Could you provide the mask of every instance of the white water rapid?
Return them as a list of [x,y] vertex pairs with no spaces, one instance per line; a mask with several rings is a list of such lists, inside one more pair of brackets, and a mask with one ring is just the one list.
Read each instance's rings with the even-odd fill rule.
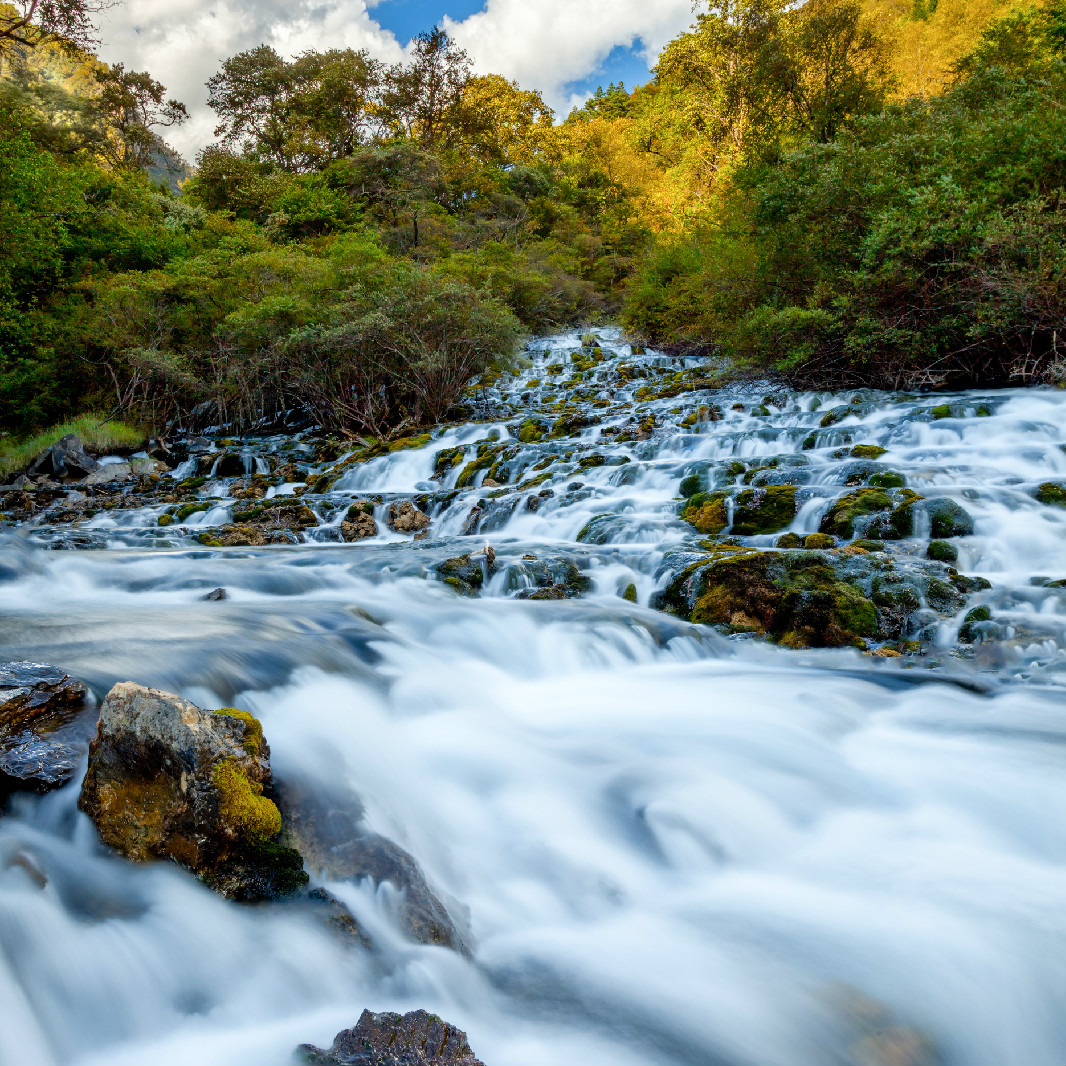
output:
[[[773,394],[762,388],[639,399],[635,390],[680,365],[654,353],[634,357],[615,332],[598,330],[603,361],[570,390],[595,420],[567,436],[518,443],[517,426],[552,404],[578,335],[539,340],[528,367],[479,395],[484,420],[439,429],[427,444],[348,466],[326,491],[301,495],[319,521],[290,546],[207,548],[192,538],[231,519],[228,483],[210,478],[194,488],[211,507],[161,528],[162,503],[101,511],[74,524],[93,550],[47,550],[69,528],[30,522],[0,535],[0,659],[49,661],[88,681],[99,699],[117,679],[172,690],[206,708],[235,704],[262,719],[276,776],[359,793],[371,827],[410,851],[468,939],[471,955],[408,941],[396,921],[396,892],[370,883],[326,883],[369,933],[376,950],[348,947],[300,909],[226,902],[173,864],[134,865],[109,853],[76,805],[80,780],[46,796],[16,795],[0,821],[0,1066],[287,1066],[298,1042],[326,1045],[363,1010],[427,1009],[465,1030],[487,1066],[1055,1066],[1066,1063],[1066,592],[1049,584],[1066,565],[1066,509],[1038,502],[1035,487],[1066,478],[1066,391],[1032,390],[936,395]],[[881,659],[854,649],[794,650],[712,630],[650,608],[669,550],[700,538],[677,518],[680,477],[788,455],[805,458],[792,532],[813,533],[846,483],[850,447],[866,442],[887,449],[879,461],[919,493],[959,501],[974,519],[974,533],[956,538],[959,571],[992,583],[952,613],[917,615],[923,655]],[[543,602],[513,598],[531,579],[528,556],[568,558],[593,581],[587,596]],[[493,544],[499,568],[474,598],[433,579],[433,563]],[[501,489],[453,487],[481,441],[518,446],[494,472]],[[424,541],[386,529],[385,511],[396,498],[417,498],[433,522]],[[371,497],[380,535],[345,544],[337,532],[350,502]],[[964,613],[977,603],[991,606],[999,638],[964,647],[955,641]],[[322,472],[332,467],[298,434],[284,456]],[[248,442],[250,472],[280,443]],[[920,530],[891,550],[921,557]],[[723,417],[681,423],[711,401]],[[440,479],[437,455],[466,448]],[[303,490],[299,481],[273,486],[271,498]],[[606,532],[575,539],[597,514]],[[600,382],[623,365],[650,370]],[[769,548],[777,533],[745,538]]]

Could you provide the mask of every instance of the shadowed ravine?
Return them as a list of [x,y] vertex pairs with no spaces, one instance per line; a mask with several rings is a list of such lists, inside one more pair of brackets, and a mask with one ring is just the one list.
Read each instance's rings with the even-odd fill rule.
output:
[[[439,429],[428,442],[339,469],[344,455],[316,455],[306,434],[234,444],[248,475],[271,470],[271,455],[300,466],[314,522],[292,532],[290,544],[212,547],[212,533],[234,522],[232,484],[194,454],[163,482],[207,474],[187,491],[210,506],[160,526],[179,506],[154,500],[51,522],[39,514],[0,534],[0,660],[45,660],[87,681],[98,699],[119,679],[164,688],[204,707],[241,706],[262,720],[276,777],[363,800],[368,825],[414,855],[471,947],[471,954],[409,942],[396,920],[397,894],[387,885],[328,883],[375,942],[373,952],[342,943],[298,909],[226,902],[171,864],[134,865],[109,854],[76,804],[80,778],[49,796],[15,796],[0,823],[0,1063],[286,1065],[297,1043],[325,1045],[362,1011],[428,1009],[460,1027],[487,1066],[598,1064],[605,1066],[1060,1066],[1066,1036],[1062,771],[1066,596],[1061,586],[1066,509],[1039,498],[1039,486],[1066,478],[1066,392],[1036,389],[964,394],[783,394],[764,385],[663,395],[683,366],[654,353],[634,357],[613,331],[599,330],[600,362],[572,334],[538,342],[530,367],[475,394],[483,420]],[[733,517],[747,487],[795,486],[795,515],[780,529],[737,536],[737,547],[774,548],[781,533],[816,534],[841,495],[879,475],[898,475],[915,494],[957,502],[973,520],[973,532],[949,538],[966,592],[908,606],[897,636],[839,648],[783,648],[743,630],[706,627],[650,606],[707,539],[678,517],[681,479],[696,474]],[[592,582],[587,594],[545,601],[514,598],[537,586],[540,563],[569,563]],[[496,557],[475,597],[446,586],[436,565],[491,545]],[[922,562],[931,533],[920,519],[881,554],[902,570]],[[409,498],[432,520],[424,540],[387,528],[389,504]],[[354,500],[371,502],[379,535],[347,544],[340,530]],[[960,643],[967,613],[984,604],[992,620]],[[855,445],[886,449],[858,472]],[[71,538],[96,550],[48,551]],[[864,515],[832,551],[864,533]],[[287,481],[264,500],[294,493]]]

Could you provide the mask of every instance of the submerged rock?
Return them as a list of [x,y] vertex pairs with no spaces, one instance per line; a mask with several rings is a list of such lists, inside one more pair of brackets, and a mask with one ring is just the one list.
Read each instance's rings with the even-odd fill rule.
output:
[[310,1066],[484,1066],[470,1048],[465,1032],[422,1010],[411,1011],[403,1015],[391,1012],[374,1013],[364,1010],[356,1026],[337,1034],[331,1047],[325,1050],[306,1044],[297,1049],[298,1058]]
[[283,839],[297,848],[311,870],[326,880],[358,882],[367,877],[376,885],[388,882],[397,890],[396,919],[407,934],[418,943],[439,945],[466,952],[466,947],[448,910],[431,889],[418,862],[402,847],[366,827],[362,803],[354,792],[343,788],[321,789],[312,782],[295,780],[280,784],[276,796],[285,821]]
[[133,861],[167,858],[198,874],[211,888],[228,897],[243,901],[282,898],[299,889],[307,880],[299,853],[277,842],[282,826],[280,811],[269,797],[273,787],[268,748],[259,721],[246,712],[229,708],[214,712],[204,711],[176,695],[122,681],[111,689],[101,708],[96,736],[90,744],[89,763],[78,804],[91,817],[105,843]]

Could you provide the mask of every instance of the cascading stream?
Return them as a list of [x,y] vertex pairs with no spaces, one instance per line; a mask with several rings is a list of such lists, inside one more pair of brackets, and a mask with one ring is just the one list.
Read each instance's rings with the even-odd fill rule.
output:
[[[362,462],[320,452],[308,434],[248,439],[230,476],[213,474],[228,446],[210,443],[162,480],[154,498],[53,522],[41,514],[0,535],[0,659],[55,662],[102,694],[124,679],[176,692],[203,707],[240,706],[261,718],[278,779],[312,780],[328,794],[359,793],[369,826],[411,853],[470,940],[472,956],[406,939],[389,884],[327,882],[373,939],[373,952],[346,945],[300,910],[229,903],[171,864],[134,865],[109,854],[76,806],[79,780],[47,796],[16,795],[0,824],[0,1063],[286,1065],[298,1042],[326,1045],[363,1010],[424,1008],[463,1028],[488,1066],[600,1064],[615,1066],[1060,1066],[1066,1033],[1062,771],[1066,598],[1061,586],[1066,509],[1040,502],[1037,487],[1066,479],[1066,392],[1027,390],[939,395],[788,393],[762,385],[672,392],[676,375],[701,364],[632,353],[615,332],[597,330],[600,359],[575,333],[538,341],[525,368],[473,389],[474,419]],[[783,533],[815,534],[857,470],[853,447],[883,448],[864,477],[897,474],[919,495],[954,500],[973,518],[973,534],[955,537],[958,572],[991,583],[924,631],[922,654],[884,659],[850,648],[794,650],[686,621],[648,606],[676,572],[672,559],[706,539],[678,517],[681,479],[695,474],[728,493],[734,522],[740,493],[760,483],[796,485],[797,511],[782,530],[738,535],[740,545],[769,549]],[[207,543],[239,510],[276,501],[305,504],[317,524],[287,527],[293,542],[217,548]],[[441,582],[437,565],[490,544],[497,560],[474,597]],[[583,595],[544,603],[514,598],[566,563],[591,581]],[[975,604],[989,604],[999,629],[994,642],[958,643],[964,613]],[[432,520],[423,539],[388,528],[390,506],[409,499]],[[356,500],[370,503],[378,534],[346,543],[341,527]],[[286,471],[262,498],[242,499],[240,487],[265,466]],[[930,534],[919,527],[888,547],[891,559],[920,558]],[[157,497],[185,483],[184,505]]]

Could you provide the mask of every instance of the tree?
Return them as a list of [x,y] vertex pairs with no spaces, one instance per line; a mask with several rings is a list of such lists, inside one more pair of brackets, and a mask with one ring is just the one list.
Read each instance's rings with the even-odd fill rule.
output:
[[308,51],[288,62],[267,45],[263,45],[225,60],[222,69],[208,81],[209,104],[221,118],[215,132],[227,147],[238,146],[247,154],[285,170],[298,171],[318,168],[349,153],[376,136],[382,67],[364,51],[336,50],[321,53]]
[[809,135],[823,144],[834,140],[843,122],[853,116],[875,112],[883,105],[889,87],[888,58],[883,41],[863,14],[858,4],[849,0],[807,0],[803,7],[789,14],[784,21],[786,47],[790,62],[782,68],[786,73],[788,93],[795,122]]
[[0,59],[47,42],[57,42],[71,49],[91,49],[97,42],[93,16],[111,6],[110,0],[8,0],[0,9]]
[[517,83],[498,75],[470,77],[464,86],[461,99],[464,115],[458,137],[483,161],[505,165],[530,162],[542,153],[546,134],[552,127],[553,112],[544,101],[539,92],[521,89]]
[[165,99],[166,88],[146,72],[129,71],[120,63],[96,73],[100,92],[94,104],[103,123],[113,135],[106,143],[105,151],[113,165],[128,168],[140,168],[150,165],[163,145],[153,129],[179,126],[189,118],[185,105],[174,99]]
[[423,148],[432,149],[450,146],[462,140],[470,112],[464,105],[464,92],[471,77],[471,64],[468,56],[440,26],[415,38],[412,56],[408,64],[398,64],[389,69],[382,101],[382,117],[386,129],[393,135],[417,140]]

